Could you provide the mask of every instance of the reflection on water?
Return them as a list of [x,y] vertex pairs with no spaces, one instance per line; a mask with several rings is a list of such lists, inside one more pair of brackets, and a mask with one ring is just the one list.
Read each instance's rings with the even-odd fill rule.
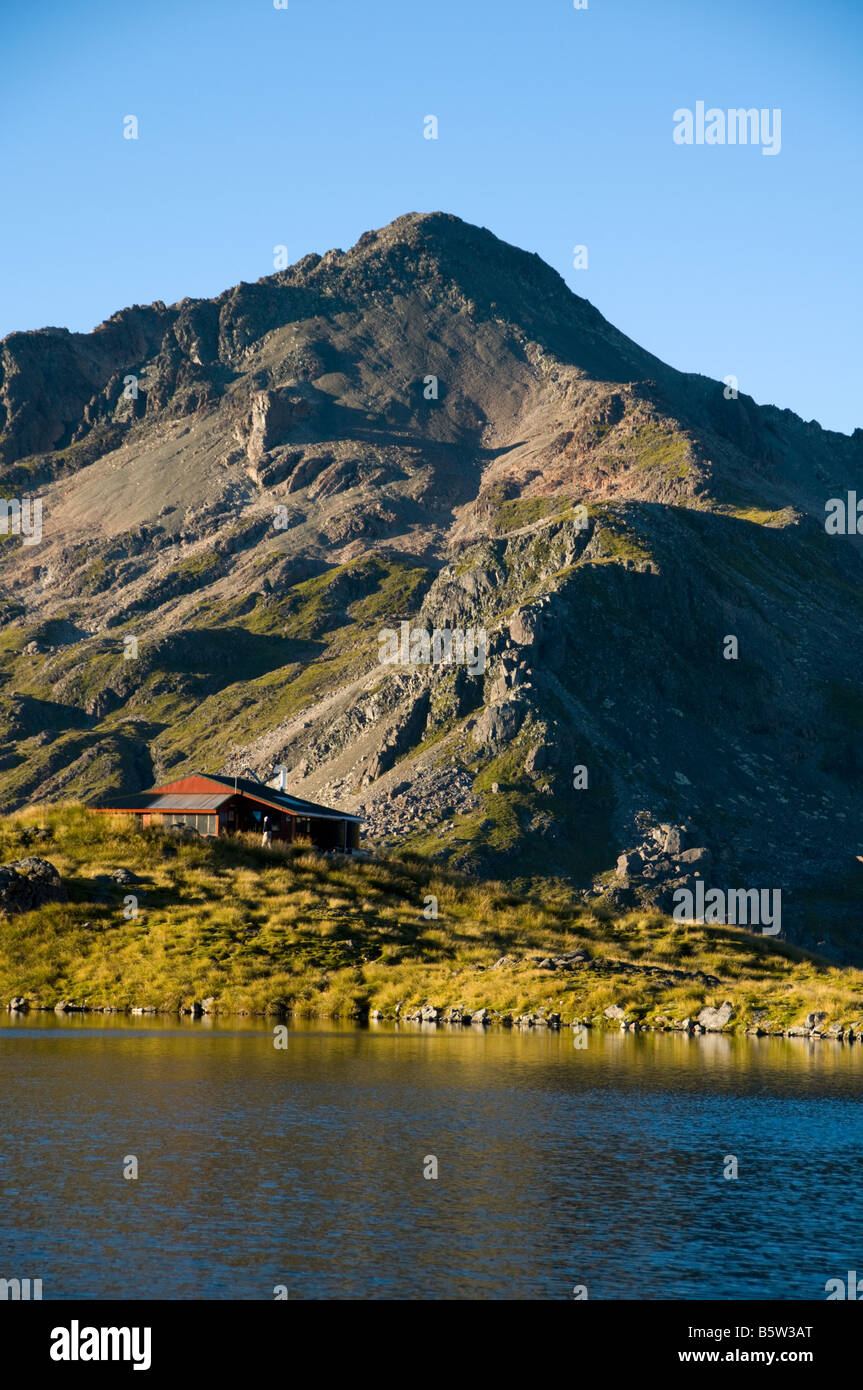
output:
[[[592,1299],[823,1298],[826,1280],[863,1267],[863,1240],[857,1175],[863,1048],[819,1041],[590,1033],[588,1049],[575,1048],[571,1033],[291,1026],[287,1051],[274,1048],[273,1029],[259,1020],[181,1021],[165,1029],[152,1020],[36,1014],[0,1027],[0,1277],[43,1278],[44,1298],[270,1298],[279,1283],[295,1298],[570,1298],[574,1284],[585,1284]],[[122,1177],[128,1155],[138,1157],[138,1181]],[[738,1157],[739,1179],[723,1178],[727,1155]],[[438,1158],[438,1180],[423,1178],[425,1158]]]

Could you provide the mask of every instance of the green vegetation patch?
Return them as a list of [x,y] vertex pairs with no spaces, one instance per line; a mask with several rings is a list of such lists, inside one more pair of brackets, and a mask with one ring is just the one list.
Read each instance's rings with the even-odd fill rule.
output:
[[501,536],[547,518],[561,520],[571,513],[575,504],[573,499],[558,496],[546,497],[524,497],[506,500],[498,496],[492,491],[489,496],[489,517],[490,527],[494,535]]
[[669,480],[681,480],[687,477],[691,471],[693,461],[689,441],[681,434],[654,422],[647,422],[631,434],[621,447],[639,471],[656,471]]

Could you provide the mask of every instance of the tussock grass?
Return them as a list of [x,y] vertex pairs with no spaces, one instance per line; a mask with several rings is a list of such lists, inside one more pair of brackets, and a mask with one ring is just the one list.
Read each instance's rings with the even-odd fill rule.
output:
[[[520,896],[502,884],[469,880],[413,855],[379,862],[325,857],[306,846],[260,848],[257,839],[179,841],[159,831],[142,831],[132,817],[95,815],[78,806],[51,806],[0,819],[0,863],[35,854],[55,864],[69,889],[69,902],[0,921],[0,1003],[19,993],[48,1006],[62,999],[92,1007],[150,1005],[169,1011],[213,995],[220,1011],[270,1013],[282,1010],[346,1018],[377,1008],[392,1016],[396,1004],[482,1007],[515,1014],[543,1008],[560,1012],[564,1020],[597,1019],[612,1002],[641,1020],[680,1019],[729,998],[736,1006],[735,1025],[790,1026],[812,1011],[826,1012],[831,1024],[863,1023],[863,971],[838,968],[786,944],[721,925],[678,924],[656,913],[634,912],[616,918],[603,908],[591,912],[560,884],[550,884],[543,896]],[[539,968],[545,956],[584,949],[594,963],[563,972]],[[140,881],[120,886],[105,877],[119,866],[130,869]],[[676,968],[719,978],[719,986],[669,973]],[[34,827],[46,827],[50,837],[27,842]],[[437,898],[437,918],[425,916],[428,897]],[[130,894],[137,898],[138,916],[128,915]]]

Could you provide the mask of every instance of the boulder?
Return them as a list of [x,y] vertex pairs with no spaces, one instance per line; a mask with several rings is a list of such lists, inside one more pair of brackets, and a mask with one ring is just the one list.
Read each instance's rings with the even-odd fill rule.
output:
[[14,996],[7,1007],[9,1012],[27,1012],[30,1006],[28,1001],[25,997]]
[[717,1009],[706,1007],[701,1010],[697,1016],[697,1023],[707,1032],[720,1031],[730,1022],[734,1015],[734,1006],[730,1001],[726,1001]]
[[604,1017],[610,1020],[622,1020],[626,1015],[625,1010],[617,1005],[609,1005],[604,1011]]
[[824,1012],[814,1012],[807,1015],[804,1021],[804,1026],[809,1029],[815,1029],[829,1016]]
[[710,876],[712,869],[712,855],[710,850],[704,847],[681,850],[677,855],[677,862],[689,873],[705,878]]
[[529,776],[533,777],[547,770],[550,766],[550,757],[547,745],[540,744],[530,750],[525,760],[524,769]]
[[678,857],[683,848],[683,835],[680,827],[674,826],[667,827],[663,846],[663,852],[668,855]]
[[372,1009],[369,1014],[369,1018],[374,1021],[381,1021],[384,1016],[382,1012],[378,1009]]
[[509,634],[513,642],[520,646],[533,645],[538,635],[540,624],[539,610],[528,608],[521,608],[514,613],[509,624]]
[[575,969],[577,965],[590,960],[585,952],[568,952],[560,955],[544,958],[538,962],[537,968],[541,969],[569,971]]
[[471,735],[473,742],[480,745],[485,744],[496,747],[506,744],[517,734],[524,720],[526,709],[522,702],[515,700],[508,700],[503,703],[485,708],[477,720]]
[[57,869],[47,861],[34,857],[28,857],[0,866],[0,911],[9,914],[28,912],[51,902],[65,903],[69,897]]
[[384,743],[370,759],[366,771],[366,776],[369,780],[374,781],[388,771],[394,764],[397,758],[395,746],[391,743]]
[[644,865],[641,855],[634,851],[621,854],[618,858],[616,869],[617,877],[626,878],[641,875]]
[[437,1023],[439,1016],[439,1010],[435,1007],[427,1004],[421,1008],[420,1017],[423,1022]]
[[138,882],[138,878],[133,872],[126,868],[122,867],[112,870],[108,877],[117,884],[124,885],[133,884]]

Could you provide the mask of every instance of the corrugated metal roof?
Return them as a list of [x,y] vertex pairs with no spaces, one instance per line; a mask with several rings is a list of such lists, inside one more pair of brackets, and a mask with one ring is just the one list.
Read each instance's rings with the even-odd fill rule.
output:
[[230,800],[230,796],[223,794],[206,795],[198,794],[166,794],[152,797],[150,809],[155,810],[198,811],[207,811],[216,810]]
[[221,807],[237,793],[298,817],[363,822],[363,817],[310,802],[247,778],[200,773],[195,775],[223,786],[225,790],[216,794],[162,792],[156,787],[145,793],[117,797],[106,804],[93,808],[100,810],[154,811],[158,812],[181,811],[213,811]]
[[170,794],[158,795],[151,793],[116,797],[108,805],[95,808],[102,810],[166,811],[186,812],[199,811],[204,812],[217,810],[230,799],[230,795],[223,793],[210,795],[198,794]]
[[248,778],[202,773],[197,775],[221,784],[231,791],[235,788],[244,795],[254,797],[278,808],[287,810],[296,815],[333,819],[343,819],[361,822],[364,818],[348,812],[343,812],[302,799]]

